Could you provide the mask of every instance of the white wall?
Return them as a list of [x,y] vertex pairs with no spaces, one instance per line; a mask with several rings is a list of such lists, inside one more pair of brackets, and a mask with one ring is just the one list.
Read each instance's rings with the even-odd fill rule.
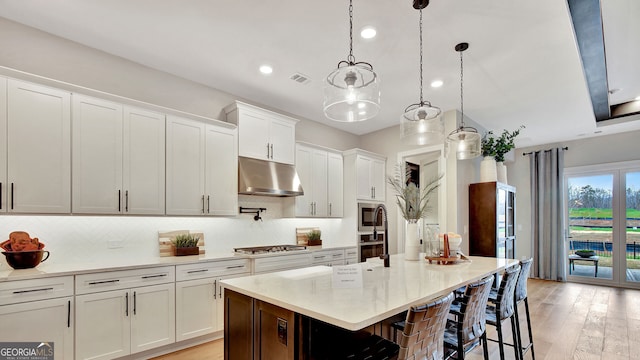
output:
[[[97,216],[44,216],[10,215],[0,216],[0,241],[6,239],[11,231],[23,230],[40,239],[52,253],[50,261],[75,262],[91,261],[99,257],[118,258],[137,258],[158,256],[157,231],[187,229],[204,231],[206,252],[228,252],[234,247],[256,245],[295,244],[295,227],[319,226],[323,232],[323,246],[338,246],[355,245],[356,239],[341,239],[341,227],[356,224],[346,224],[340,219],[282,219],[283,208],[288,200],[262,197],[240,196],[240,206],[267,207],[263,222],[254,222],[250,215],[240,215],[234,218]],[[70,90],[83,92],[98,97],[102,91],[118,102],[118,96],[154,105],[160,111],[190,114],[224,120],[223,108],[237,99],[252,103],[246,99],[156,70],[40,31],[0,17],[0,67],[0,74]],[[359,137],[310,120],[287,114],[301,120],[296,127],[296,139],[340,150],[359,147]],[[108,240],[123,240],[124,248],[108,249]]]
[[517,242],[516,247],[516,258],[528,257],[532,256],[531,225],[531,204],[529,170],[529,157],[521,154],[532,151],[544,150],[556,147],[569,147],[564,156],[565,168],[581,166],[602,164],[640,159],[640,131],[623,133],[583,139],[579,140],[550,144],[528,148],[516,149],[514,162],[507,163],[509,184],[515,186],[517,190],[516,201],[516,222],[517,226],[516,233]]

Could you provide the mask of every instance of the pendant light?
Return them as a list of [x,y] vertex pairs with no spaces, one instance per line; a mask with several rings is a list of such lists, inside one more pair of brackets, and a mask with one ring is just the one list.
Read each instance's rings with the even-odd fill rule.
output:
[[460,53],[460,92],[461,114],[461,122],[459,127],[448,135],[448,141],[452,142],[455,146],[456,156],[458,160],[472,159],[481,155],[481,136],[475,128],[471,127],[465,127],[464,120],[463,89],[463,52],[468,49],[469,45],[468,43],[460,43],[455,46],[455,50]]
[[419,21],[420,64],[420,102],[407,106],[401,119],[401,139],[406,143],[414,145],[423,145],[440,142],[444,136],[444,129],[440,115],[441,109],[431,105],[430,101],[424,101],[423,96],[423,17],[422,10],[429,4],[429,0],[415,0],[413,6],[414,8],[419,10],[420,14]]
[[347,59],[339,62],[337,68],[327,76],[324,88],[324,102],[323,109],[326,117],[334,121],[349,122],[355,122],[369,119],[377,115],[380,107],[380,95],[377,76],[371,64],[364,62],[356,62],[353,53],[353,0],[349,1],[350,37],[350,50]]

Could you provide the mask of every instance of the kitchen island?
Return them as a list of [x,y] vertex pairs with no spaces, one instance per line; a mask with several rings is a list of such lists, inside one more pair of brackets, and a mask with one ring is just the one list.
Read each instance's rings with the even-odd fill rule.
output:
[[[425,261],[405,261],[401,254],[391,256],[391,267],[385,268],[375,262],[350,265],[361,269],[362,283],[355,282],[353,287],[341,287],[332,273],[338,269],[322,266],[252,276],[222,281],[225,288],[225,359],[303,359],[309,357],[312,330],[310,324],[317,322],[347,331],[355,331],[363,329],[406,310],[412,305],[423,303],[518,263],[518,260],[480,257],[470,257],[471,261],[448,265],[429,264]],[[315,343],[316,347],[324,345]]]

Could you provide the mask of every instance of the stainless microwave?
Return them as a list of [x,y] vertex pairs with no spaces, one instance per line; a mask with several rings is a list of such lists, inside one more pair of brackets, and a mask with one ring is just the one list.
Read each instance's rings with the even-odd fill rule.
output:
[[358,232],[372,232],[375,225],[378,231],[383,231],[383,210],[378,211],[377,217],[376,215],[374,219],[374,213],[376,208],[379,204],[369,203],[358,203]]

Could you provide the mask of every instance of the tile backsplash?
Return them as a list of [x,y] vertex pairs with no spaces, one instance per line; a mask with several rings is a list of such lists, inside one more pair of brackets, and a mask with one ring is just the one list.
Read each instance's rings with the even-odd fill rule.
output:
[[[235,217],[156,217],[134,216],[90,216],[68,215],[61,216],[47,215],[38,216],[22,215],[0,215],[0,242],[8,238],[10,231],[26,231],[33,237],[38,237],[52,254],[48,262],[82,263],[107,259],[117,259],[126,260],[158,257],[158,231],[183,230],[195,230],[204,232],[206,253],[231,253],[234,247],[289,244],[296,244],[296,227],[320,227],[323,235],[323,247],[340,246],[356,246],[355,239],[344,239],[341,235],[343,226],[347,226],[342,219],[312,219],[282,218],[281,202],[276,199],[256,200],[250,198],[240,202],[243,207],[266,207],[267,211],[260,214],[264,221],[254,221],[251,214],[242,214]],[[5,262],[4,257],[0,257],[0,261]]]

